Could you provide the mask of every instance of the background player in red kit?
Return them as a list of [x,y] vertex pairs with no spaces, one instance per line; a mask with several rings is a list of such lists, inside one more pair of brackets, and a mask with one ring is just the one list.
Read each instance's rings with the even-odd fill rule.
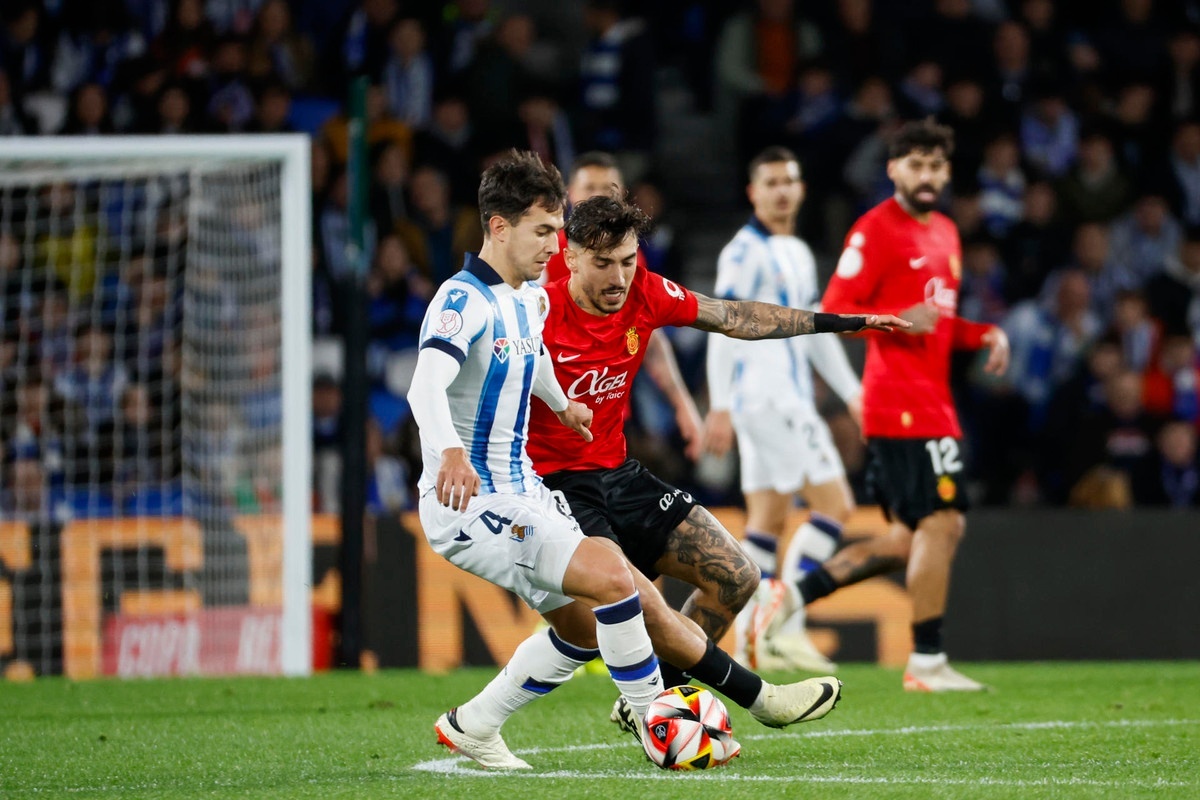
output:
[[961,270],[961,244],[953,221],[933,209],[949,179],[953,136],[951,129],[925,121],[906,124],[897,134],[889,151],[888,175],[895,185],[895,195],[862,216],[848,234],[845,249],[822,300],[825,310],[857,314],[868,308],[889,311],[913,323],[902,336],[870,336],[863,379],[863,431],[868,443],[868,482],[893,524],[888,535],[846,547],[798,583],[805,603],[868,577],[904,568],[912,601],[914,649],[904,676],[904,689],[919,691],[971,691],[986,688],[949,667],[943,647],[942,628],[952,562],[964,531],[965,489],[962,483],[961,433],[948,382],[952,350],[990,348],[985,370],[997,374],[1006,370],[1010,348],[1001,328],[967,321],[956,316]]

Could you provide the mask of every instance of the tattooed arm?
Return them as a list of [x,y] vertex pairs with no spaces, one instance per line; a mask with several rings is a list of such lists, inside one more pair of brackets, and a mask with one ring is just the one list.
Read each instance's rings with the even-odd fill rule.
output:
[[755,301],[721,300],[695,293],[698,303],[697,321],[691,326],[701,330],[721,333],[733,338],[751,340],[788,337],[825,332],[841,332],[848,333],[868,329],[888,331],[895,327],[908,327],[909,323],[890,315],[844,315],[823,313],[791,308]]

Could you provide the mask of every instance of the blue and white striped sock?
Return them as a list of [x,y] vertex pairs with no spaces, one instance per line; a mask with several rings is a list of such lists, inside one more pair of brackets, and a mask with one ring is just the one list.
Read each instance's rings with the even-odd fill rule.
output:
[[808,520],[797,529],[789,544],[780,569],[780,578],[789,584],[794,585],[806,574],[814,570],[831,557],[836,551],[841,539],[843,528],[842,524],[833,518],[813,512]]
[[594,612],[597,622],[596,638],[603,659],[612,679],[638,715],[644,717],[649,705],[664,689],[657,659],[644,623],[639,593],[635,591],[632,595],[615,603],[595,607]]
[[463,731],[471,735],[486,738],[497,732],[509,716],[530,702],[548,693],[572,677],[576,669],[600,655],[598,650],[580,648],[564,641],[551,629],[546,628],[535,633],[520,644],[505,667],[480,693],[458,708],[456,720]]
[[778,539],[773,535],[748,529],[741,546],[750,558],[759,568],[763,578],[773,577],[777,571],[777,553]]

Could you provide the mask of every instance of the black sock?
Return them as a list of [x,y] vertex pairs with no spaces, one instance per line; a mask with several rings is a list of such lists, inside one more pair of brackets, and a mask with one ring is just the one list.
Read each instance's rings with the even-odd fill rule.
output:
[[833,593],[838,587],[832,576],[822,567],[818,567],[817,569],[806,574],[797,584],[798,589],[805,605]]
[[719,692],[742,708],[748,708],[758,697],[763,685],[763,679],[736,662],[710,639],[707,643],[706,652],[697,664],[686,670],[686,674],[706,684]]
[[913,623],[912,628],[915,652],[923,654],[936,654],[942,652],[943,648],[942,633],[943,618],[939,616],[920,622]]
[[683,670],[660,659],[659,666],[664,689],[669,689],[673,687],[685,685],[689,683],[689,679],[685,674]]

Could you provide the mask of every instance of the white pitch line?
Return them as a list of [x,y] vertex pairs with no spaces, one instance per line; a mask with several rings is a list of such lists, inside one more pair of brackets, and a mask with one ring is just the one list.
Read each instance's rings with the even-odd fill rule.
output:
[[[1023,787],[1056,786],[1129,787],[1149,788],[1164,787],[1189,787],[1191,783],[1160,780],[1148,781],[1110,781],[1048,778],[1034,780],[985,778],[973,779],[902,778],[837,775],[778,776],[746,775],[724,771],[689,773],[685,779],[714,781],[769,782],[783,781],[828,784],[956,785]],[[1163,727],[1200,725],[1200,720],[1169,719],[1165,720],[1055,721],[981,725],[908,726],[890,729],[854,729],[748,735],[739,737],[744,741],[789,737],[796,738],[818,738],[908,735],[947,732],[1097,728]],[[480,769],[464,757],[453,756],[424,761],[414,765],[410,769],[446,775],[489,778],[534,778],[675,780],[685,776],[665,771],[629,772],[604,771],[592,772],[556,771],[543,773],[524,771],[491,771]],[[533,747],[515,751],[524,755],[602,750],[626,746],[614,742],[552,747]]]

